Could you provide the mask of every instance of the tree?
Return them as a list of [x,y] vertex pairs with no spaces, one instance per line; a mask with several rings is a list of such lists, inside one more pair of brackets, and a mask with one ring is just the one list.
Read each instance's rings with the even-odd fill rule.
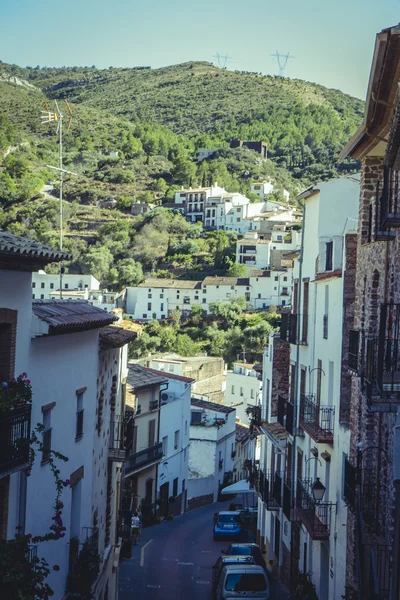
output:
[[88,249],[82,260],[82,264],[85,272],[92,275],[101,281],[106,279],[111,265],[113,261],[113,257],[109,249],[103,246],[93,246]]
[[227,276],[232,277],[246,277],[247,275],[247,267],[243,264],[237,263],[233,263],[229,268],[227,272]]
[[176,353],[182,356],[196,356],[200,350],[200,346],[190,338],[190,336],[186,334],[178,334],[176,338],[175,349]]
[[121,260],[116,263],[116,267],[118,274],[118,281],[121,287],[134,286],[138,285],[144,278],[142,266],[140,263],[131,258],[127,258]]

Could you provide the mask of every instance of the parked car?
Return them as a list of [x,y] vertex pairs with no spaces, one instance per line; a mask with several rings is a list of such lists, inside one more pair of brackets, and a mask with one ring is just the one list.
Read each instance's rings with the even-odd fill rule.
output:
[[214,595],[215,595],[221,573],[224,566],[235,564],[255,565],[256,563],[253,557],[249,555],[248,556],[232,555],[227,555],[218,558],[212,568],[212,588]]
[[246,535],[246,531],[244,526],[244,522],[240,511],[223,511],[215,515],[213,531],[213,536],[214,540],[221,538],[227,537],[239,539],[243,539]]
[[253,543],[234,543],[229,546],[227,550],[222,550],[221,553],[231,556],[233,555],[248,556],[252,556],[255,560],[255,564],[261,566],[265,571],[267,570],[265,561],[262,553],[260,548],[257,544]]
[[255,598],[259,600],[270,600],[270,586],[265,572],[259,565],[245,565],[239,564],[237,565],[228,565],[223,567],[217,587],[216,596],[216,600],[221,600],[239,598]]

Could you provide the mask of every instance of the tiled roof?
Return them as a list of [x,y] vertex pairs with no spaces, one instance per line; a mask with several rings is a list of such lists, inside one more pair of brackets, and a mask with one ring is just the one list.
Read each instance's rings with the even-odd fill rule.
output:
[[148,368],[142,367],[136,364],[132,365],[128,365],[128,373],[127,380],[128,384],[132,387],[134,391],[147,388],[161,385],[168,382],[165,374],[159,375],[153,372],[153,370]]
[[230,407],[220,404],[211,402],[203,400],[191,398],[191,405],[193,406],[227,414],[234,412],[237,409]]
[[83,330],[103,327],[110,324],[118,319],[115,315],[108,313],[101,309],[92,305],[86,301],[66,299],[64,300],[34,300],[32,306],[33,314],[50,326],[50,333],[60,333],[66,331]]
[[12,256],[36,258],[45,263],[54,262],[71,259],[71,255],[69,254],[34,241],[24,237],[14,235],[8,232],[0,232],[0,255],[5,256]]
[[269,270],[252,270],[250,273],[250,277],[270,277],[271,275],[271,271]]
[[172,279],[152,278],[150,278],[141,283],[140,283],[138,287],[151,288],[160,288],[167,289],[165,288],[188,289],[200,289],[202,281],[196,280],[182,280]]
[[195,379],[186,377],[172,373],[158,370],[150,368],[147,368],[147,370],[156,375],[162,376],[167,378],[170,379],[178,380],[187,383],[193,383],[196,381]]
[[204,279],[203,284],[204,286],[209,285],[213,285],[240,286],[249,286],[249,278],[223,277],[213,277],[209,276]]
[[245,441],[248,439],[252,439],[256,437],[256,433],[251,432],[249,427],[237,423],[236,426],[236,437],[235,435],[236,442],[240,443]]
[[282,441],[286,441],[288,437],[288,433],[285,427],[278,422],[272,423],[263,423],[262,428],[268,436],[276,441],[280,442]]
[[102,328],[99,333],[100,343],[102,347],[107,348],[119,348],[132,341],[136,339],[138,335],[137,332],[131,331],[122,327],[114,326],[110,325]]

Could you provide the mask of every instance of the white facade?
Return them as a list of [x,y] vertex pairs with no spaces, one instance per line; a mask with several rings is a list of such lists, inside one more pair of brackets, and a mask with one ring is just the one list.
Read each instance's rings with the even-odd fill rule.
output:
[[240,264],[244,264],[248,269],[249,274],[252,269],[265,270],[271,267],[278,269],[282,266],[282,261],[286,253],[297,248],[300,242],[300,233],[287,228],[284,223],[269,223],[270,228],[268,232],[259,232],[253,229],[245,233],[244,237],[236,241],[236,262]]
[[259,182],[251,183],[250,188],[251,192],[257,194],[261,198],[259,199],[264,200],[266,196],[272,193],[274,189],[274,187],[271,181],[266,181],[262,182]]
[[235,409],[205,401],[192,400],[191,411],[189,463],[188,500],[194,502],[198,501],[213,502],[217,500],[220,487],[223,483],[225,473],[233,470],[233,465],[235,445],[235,425],[236,413]]
[[[46,299],[57,290],[60,290],[60,274],[48,274],[43,271],[32,272],[32,289],[33,299]],[[96,278],[91,275],[73,274],[62,274],[62,289],[64,294],[64,290],[100,290],[100,283]]]
[[[169,504],[167,511],[176,515],[186,512],[186,503],[188,475],[190,422],[191,412],[191,388],[195,380],[171,374],[159,372],[164,375],[168,381],[168,389],[162,392],[160,412],[160,430],[159,439],[163,446],[163,456],[159,464],[157,486],[157,498],[161,497],[163,490],[167,499],[173,498],[173,505]],[[161,510],[166,507],[159,506]]]
[[259,373],[252,367],[255,365],[239,362],[233,363],[233,370],[227,372],[226,387],[226,406],[230,406],[236,409],[236,416],[242,424],[249,425],[250,419],[247,410],[249,406],[257,406],[261,399],[262,382]]
[[[348,427],[340,419],[340,401],[342,393],[342,334],[345,312],[344,287],[347,274],[347,264],[343,249],[346,244],[346,231],[354,228],[358,212],[359,185],[356,181],[347,177],[322,184],[302,196],[305,204],[303,262],[295,260],[294,271],[293,314],[301,317],[299,328],[300,344],[291,343],[289,375],[290,391],[283,411],[272,417],[271,390],[275,374],[272,367],[271,343],[263,361],[263,375],[264,379],[262,413],[265,423],[262,427],[260,469],[269,481],[269,492],[259,498],[258,530],[269,554],[268,558],[283,580],[288,577],[287,566],[291,549],[291,525],[288,509],[283,502],[278,510],[268,509],[268,496],[272,490],[271,486],[280,476],[281,494],[291,498],[293,467],[297,484],[294,490],[296,515],[302,526],[299,531],[299,568],[306,564],[320,600],[340,600],[345,590],[347,509],[343,499],[343,487],[342,478],[344,459],[349,454],[350,434]],[[318,477],[326,489],[321,503],[314,506],[311,487]],[[311,506],[316,518],[307,521]],[[289,428],[288,414],[293,414]],[[292,435],[301,430],[302,435]]]

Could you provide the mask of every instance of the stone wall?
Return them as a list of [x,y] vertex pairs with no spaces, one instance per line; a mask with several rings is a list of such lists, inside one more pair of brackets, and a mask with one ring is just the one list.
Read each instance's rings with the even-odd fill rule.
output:
[[197,497],[192,498],[188,500],[188,508],[187,506],[188,511],[198,508],[207,504],[213,503],[213,494],[207,494],[209,495],[205,495]]
[[278,409],[278,396],[282,394],[287,400],[289,391],[289,377],[290,355],[290,344],[281,341],[278,335],[273,336],[273,372],[271,396],[271,416],[276,418]]
[[[398,275],[398,266],[400,262],[400,239],[398,231],[393,241],[376,241],[375,236],[375,203],[377,182],[382,181],[383,171],[383,161],[379,158],[365,158],[362,163],[362,170],[360,190],[359,223],[354,310],[354,328],[376,338],[379,332],[379,307],[382,302],[400,302]],[[353,376],[351,384],[350,421],[351,436],[350,459],[353,465],[357,465],[357,444],[362,443],[364,448],[376,447],[363,453],[361,464],[363,477],[370,469],[376,484],[368,494],[372,499],[377,510],[372,525],[366,531],[366,541],[371,542],[379,536],[380,543],[391,545],[393,540],[393,522],[392,517],[394,493],[392,466],[386,461],[384,452],[393,457],[394,426],[396,414],[388,412],[372,412],[368,404],[362,384],[362,372],[365,368],[361,367],[360,377]],[[357,588],[356,569],[356,516],[354,510],[349,510],[347,526],[347,563],[346,584]]]

